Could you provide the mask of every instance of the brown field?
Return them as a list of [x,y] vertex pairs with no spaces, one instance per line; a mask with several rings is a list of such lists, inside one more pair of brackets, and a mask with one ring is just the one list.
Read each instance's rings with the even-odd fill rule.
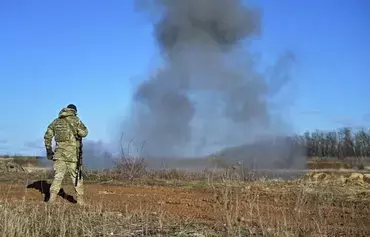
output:
[[0,196],[0,229],[4,236],[183,236],[359,236],[370,236],[370,185],[367,177],[359,173],[353,175],[345,173],[319,173],[315,175],[306,175],[296,180],[268,180],[261,178],[240,181],[240,177],[229,172],[221,173],[204,172],[199,174],[176,171],[159,171],[155,173],[145,174],[129,182],[120,172],[88,172],[85,180],[86,208],[75,205],[73,188],[66,179],[57,204],[47,204],[44,200],[49,188],[51,177],[47,170],[38,170],[33,172],[6,174],[1,174]]
[[25,167],[31,167],[40,166],[40,160],[33,156],[15,156],[17,157],[11,156],[0,156],[0,162],[3,161],[12,161],[16,163]]

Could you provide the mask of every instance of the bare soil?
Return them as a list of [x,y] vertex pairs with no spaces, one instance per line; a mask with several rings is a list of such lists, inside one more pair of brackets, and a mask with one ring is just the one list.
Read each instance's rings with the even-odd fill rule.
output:
[[[370,185],[366,183],[356,184],[331,185],[330,183],[321,184],[302,181],[262,181],[246,183],[223,183],[215,186],[201,187],[185,186],[181,187],[159,186],[149,186],[94,184],[85,184],[85,190],[86,202],[91,206],[101,206],[104,210],[126,214],[132,212],[149,212],[170,220],[201,222],[206,224],[217,230],[222,231],[228,228],[244,227],[255,232],[289,232],[303,236],[370,236]],[[39,181],[28,181],[23,184],[0,183],[0,201],[10,203],[26,202],[32,205],[46,205],[43,201],[49,187],[49,182]],[[74,193],[72,185],[64,185],[64,197],[59,197],[58,202],[74,206],[72,197]]]

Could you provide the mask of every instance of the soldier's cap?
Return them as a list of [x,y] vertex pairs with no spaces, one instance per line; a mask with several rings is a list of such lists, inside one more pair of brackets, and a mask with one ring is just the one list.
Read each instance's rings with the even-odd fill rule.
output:
[[75,110],[77,114],[77,107],[73,104],[69,104],[67,107],[67,108]]

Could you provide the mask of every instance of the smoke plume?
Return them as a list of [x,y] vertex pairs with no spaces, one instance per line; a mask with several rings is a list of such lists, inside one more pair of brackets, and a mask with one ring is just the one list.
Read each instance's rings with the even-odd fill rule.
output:
[[83,161],[85,166],[90,169],[103,169],[110,168],[113,166],[113,162],[114,162],[112,153],[109,152],[109,150],[108,146],[101,141],[87,140],[85,140],[83,146]]
[[270,110],[269,102],[289,80],[288,70],[294,60],[294,54],[288,51],[276,62],[270,78],[257,70],[257,63],[250,49],[249,40],[261,35],[261,11],[247,6],[240,0],[152,0],[150,1],[137,1],[140,11],[149,16],[154,27],[154,35],[164,61],[163,66],[139,85],[134,94],[129,118],[124,122],[124,128],[127,138],[145,142],[144,154],[148,156],[162,157],[181,156],[199,156],[209,154],[225,147],[243,144],[254,141],[256,137],[284,132],[281,115]]

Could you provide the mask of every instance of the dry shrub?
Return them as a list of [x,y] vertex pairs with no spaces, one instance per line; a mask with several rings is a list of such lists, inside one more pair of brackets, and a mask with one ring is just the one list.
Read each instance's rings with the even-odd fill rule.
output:
[[131,180],[141,178],[147,173],[146,166],[147,168],[144,158],[140,157],[123,157],[115,161],[114,170],[114,171],[118,173],[121,179],[127,180]]
[[[131,181],[135,179],[141,178],[146,174],[147,170],[146,171],[147,165],[144,158],[140,156],[136,157],[130,155],[130,152],[131,146],[135,144],[133,143],[135,139],[133,138],[128,142],[127,147],[127,155],[124,151],[123,146],[124,133],[122,133],[120,142],[121,148],[121,158],[117,159],[114,163],[114,167],[113,171],[119,173],[120,179],[129,180]],[[137,152],[140,154],[142,153],[145,143],[146,142],[142,142],[139,148],[137,148]]]
[[184,182],[193,181],[212,181],[218,182],[227,179],[231,179],[235,181],[250,181],[255,179],[254,173],[246,169],[242,170],[238,169],[236,170],[231,168],[225,169],[219,169],[211,170],[213,169],[195,170],[196,171],[191,170],[171,168],[153,169],[148,169],[144,158],[120,158],[122,159],[116,160],[114,168],[112,169],[90,171],[86,170],[85,172],[86,176],[85,181],[90,182],[123,181],[142,181],[159,180],[164,180],[171,181],[171,180]]

